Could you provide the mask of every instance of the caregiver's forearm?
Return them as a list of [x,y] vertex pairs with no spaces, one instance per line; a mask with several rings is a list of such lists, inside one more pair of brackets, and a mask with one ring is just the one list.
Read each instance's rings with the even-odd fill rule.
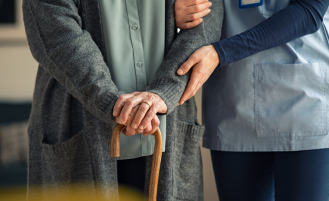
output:
[[328,8],[329,2],[328,0],[295,0],[288,6],[261,23],[249,30],[235,36],[213,43],[217,51],[220,58],[220,66],[224,66],[227,64],[240,60],[264,50],[282,45],[295,39],[317,31],[322,24],[323,18]]

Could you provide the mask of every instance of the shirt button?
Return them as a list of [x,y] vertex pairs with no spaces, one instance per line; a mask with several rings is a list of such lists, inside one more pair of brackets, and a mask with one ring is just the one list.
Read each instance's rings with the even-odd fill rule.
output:
[[142,63],[141,61],[137,63],[137,65],[138,67],[142,67],[143,65],[143,61]]
[[134,24],[130,27],[134,30],[138,29],[138,25],[136,24]]

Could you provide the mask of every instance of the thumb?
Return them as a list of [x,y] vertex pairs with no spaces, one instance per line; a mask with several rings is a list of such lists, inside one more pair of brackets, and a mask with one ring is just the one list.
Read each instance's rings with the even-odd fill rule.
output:
[[183,75],[187,73],[193,66],[199,62],[199,60],[197,56],[196,57],[196,53],[192,54],[188,60],[180,66],[181,67],[177,70],[177,74],[179,75]]

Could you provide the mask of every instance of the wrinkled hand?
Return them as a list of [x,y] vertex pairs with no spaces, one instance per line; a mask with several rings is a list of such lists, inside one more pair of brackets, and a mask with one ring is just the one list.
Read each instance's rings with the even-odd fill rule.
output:
[[144,133],[144,135],[151,134],[155,132],[158,127],[160,123],[158,117],[155,115],[158,113],[167,113],[167,106],[163,100],[157,95],[153,93],[149,92],[135,92],[130,94],[126,94],[119,97],[115,105],[113,110],[113,114],[116,118],[116,122],[123,125],[127,126],[125,134],[129,136],[138,133]]
[[191,75],[190,80],[178,104],[183,104],[187,100],[194,96],[198,90],[207,80],[219,64],[220,60],[217,52],[213,45],[208,45],[210,46],[205,46],[199,49],[193,53],[187,61],[183,64],[181,66],[177,71],[177,75],[184,75],[193,67]]
[[208,8],[213,4],[207,0],[176,0],[175,3],[175,12],[176,26],[181,29],[189,29],[194,27],[198,25],[203,21],[202,18],[203,17],[209,14],[211,10]]
[[[137,105],[137,106],[133,108],[130,114],[129,114],[127,122],[124,124],[122,125],[125,125],[124,129],[122,130],[123,134],[127,136],[131,136],[136,134],[139,133],[143,133],[144,135],[145,136],[149,134],[153,134],[155,131],[159,126],[160,122],[157,116],[153,116],[155,117],[150,121],[152,122],[147,123],[146,127],[143,129],[138,129],[140,128],[135,129],[127,125],[131,125],[131,123],[140,107],[140,105]],[[120,117],[116,117],[116,121],[119,125],[120,124],[118,120],[119,118]]]

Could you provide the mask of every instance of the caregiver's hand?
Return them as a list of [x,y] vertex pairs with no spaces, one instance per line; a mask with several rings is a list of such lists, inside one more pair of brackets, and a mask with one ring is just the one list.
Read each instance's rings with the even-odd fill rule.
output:
[[[117,100],[113,110],[113,114],[116,118],[117,123],[129,126],[134,129],[140,130],[144,130],[151,122],[152,125],[152,130],[143,134],[154,133],[158,127],[159,123],[156,128],[154,125],[158,122],[152,122],[152,121],[156,116],[157,113],[167,113],[167,106],[163,100],[156,94],[149,92],[134,92],[134,93],[122,95]],[[131,121],[131,123],[127,122],[129,116],[133,111],[134,108],[139,105],[140,105],[136,110],[133,118]]]
[[177,75],[184,75],[193,67],[191,75],[190,80],[178,104],[183,104],[187,100],[194,96],[197,91],[207,80],[219,64],[220,60],[217,52],[213,45],[208,45],[210,46],[205,46],[199,49],[193,53],[187,61],[183,64],[181,66],[177,71]]
[[176,0],[175,3],[175,12],[176,26],[181,29],[189,29],[194,27],[198,25],[203,21],[202,18],[203,17],[209,14],[211,10],[208,8],[213,4],[207,0]]

